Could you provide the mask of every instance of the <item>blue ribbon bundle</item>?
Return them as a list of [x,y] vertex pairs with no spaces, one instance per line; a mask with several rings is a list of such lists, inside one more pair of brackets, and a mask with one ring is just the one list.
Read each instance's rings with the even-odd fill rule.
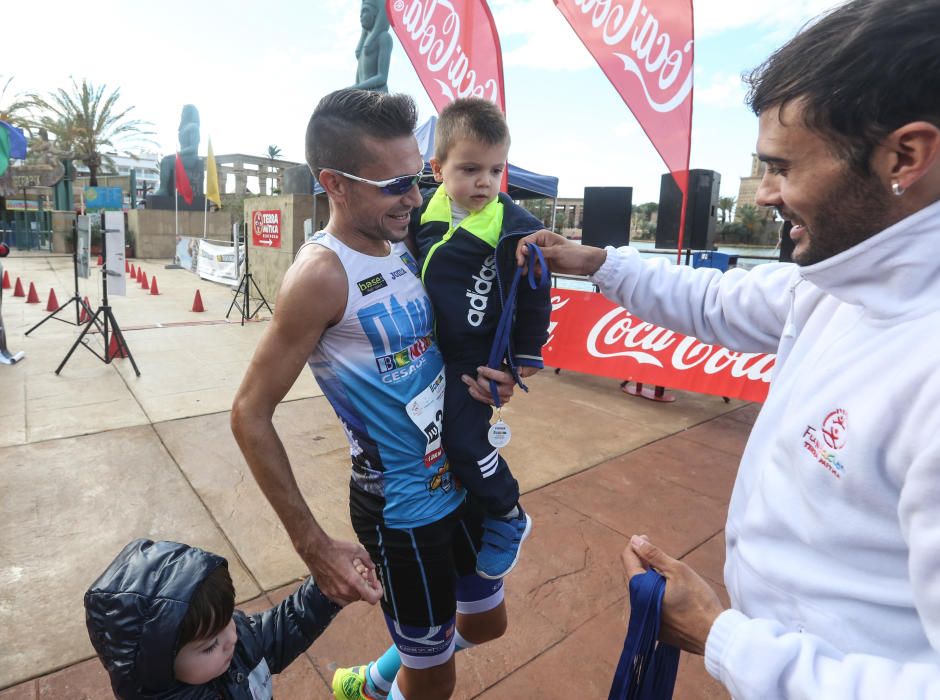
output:
[[660,627],[661,607],[666,585],[665,578],[651,568],[645,573],[632,577],[629,584],[631,611],[624,647],[614,677],[608,700],[668,700],[672,697],[679,657],[679,649],[657,642]]
[[[500,317],[488,361],[487,366],[494,369],[500,368],[509,348],[512,325],[514,319],[519,283],[522,276],[523,268],[517,267]],[[550,284],[550,274],[544,257],[539,247],[533,243],[528,243],[530,262],[528,266],[528,283],[533,290]],[[509,365],[512,375],[516,382],[523,390],[528,391],[527,387],[523,384],[509,354]],[[500,408],[501,404],[495,380],[490,380],[490,387],[495,406]],[[540,267],[540,274],[537,281],[533,257],[537,259]]]

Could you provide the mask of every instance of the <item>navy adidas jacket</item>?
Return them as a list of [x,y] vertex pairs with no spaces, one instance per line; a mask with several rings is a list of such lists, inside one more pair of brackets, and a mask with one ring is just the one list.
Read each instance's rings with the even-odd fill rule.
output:
[[176,682],[173,671],[180,627],[196,587],[217,567],[228,565],[223,557],[183,544],[139,539],[129,543],[85,595],[86,624],[92,644],[109,674],[114,694],[122,700],[207,700],[211,699],[244,700],[271,697],[271,675],[281,672],[321,634],[341,608],[325,597],[311,578],[307,578],[296,592],[275,607],[261,613],[249,616],[237,610],[234,614],[238,640],[230,667],[223,675],[206,684],[196,686]]
[[[411,228],[418,251],[423,280],[434,309],[437,341],[449,370],[469,371],[486,364],[499,320],[516,269],[515,250],[520,238],[543,228],[542,222],[514,202],[504,193],[480,212],[470,215],[451,231],[450,199],[440,188],[423,191],[424,204],[413,213]],[[547,339],[551,305],[548,285],[533,291],[524,278],[519,282],[516,311],[506,363],[511,367],[526,366],[543,367],[541,349]]]

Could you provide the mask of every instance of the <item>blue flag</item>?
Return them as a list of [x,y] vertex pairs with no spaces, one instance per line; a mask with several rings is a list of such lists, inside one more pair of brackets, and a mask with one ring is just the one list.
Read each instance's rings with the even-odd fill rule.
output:
[[13,126],[4,121],[0,121],[0,125],[6,130],[9,142],[9,157],[15,159],[25,159],[27,152],[27,141],[21,129]]

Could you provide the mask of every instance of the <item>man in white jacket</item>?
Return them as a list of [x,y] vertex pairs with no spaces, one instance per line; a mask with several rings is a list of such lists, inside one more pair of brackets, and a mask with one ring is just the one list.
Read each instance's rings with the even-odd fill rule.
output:
[[809,26],[749,76],[749,104],[759,117],[758,155],[768,166],[758,194],[758,204],[775,207],[791,224],[795,264],[767,264],[748,271],[695,270],[661,260],[643,261],[635,249],[583,247],[543,231],[524,240],[541,245],[553,272],[589,274],[602,292],[641,318],[737,351],[777,353],[775,376],[744,453],[728,511],[725,580],[733,608],[726,610],[703,579],[643,537],[634,537],[622,556],[629,576],[651,565],[667,576],[662,638],[705,657],[706,669],[738,699],[805,698],[940,698],[940,353],[940,0],[855,0]]

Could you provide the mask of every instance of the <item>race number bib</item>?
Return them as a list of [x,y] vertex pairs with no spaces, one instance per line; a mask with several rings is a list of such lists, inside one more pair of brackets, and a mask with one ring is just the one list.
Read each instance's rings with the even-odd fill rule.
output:
[[425,450],[424,463],[425,467],[429,468],[443,455],[442,438],[442,429],[445,383],[444,371],[441,371],[429,386],[408,402],[406,410],[410,418],[426,437],[427,445]]

